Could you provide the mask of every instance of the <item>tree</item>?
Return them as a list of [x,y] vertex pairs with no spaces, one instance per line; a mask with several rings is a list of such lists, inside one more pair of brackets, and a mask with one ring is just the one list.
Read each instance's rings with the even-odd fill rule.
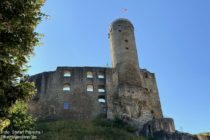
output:
[[28,104],[24,102],[17,101],[15,105],[10,108],[9,110],[10,118],[9,116],[10,121],[10,125],[5,129],[8,130],[11,132],[13,130],[20,130],[18,131],[25,130],[33,130],[34,128],[34,118],[33,120],[32,116],[28,115]]
[[[28,76],[26,75],[27,67],[27,63],[30,57],[33,53],[34,47],[39,44],[40,34],[35,32],[35,28],[45,15],[40,11],[41,6],[44,4],[44,0],[1,0],[0,3],[0,130],[2,130],[6,127],[10,125],[10,129],[15,124],[11,121],[16,117],[13,115],[20,116],[27,113],[23,112],[28,108],[24,107],[21,108],[18,104],[25,102],[31,98],[35,91],[33,84],[28,82]],[[20,109],[14,109],[16,105]]]

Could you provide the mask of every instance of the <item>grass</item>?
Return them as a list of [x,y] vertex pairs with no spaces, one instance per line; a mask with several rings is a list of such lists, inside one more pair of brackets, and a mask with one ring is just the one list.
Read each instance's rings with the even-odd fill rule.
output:
[[210,132],[206,132],[197,134],[196,135],[206,136],[210,136]]
[[45,122],[41,122],[37,123],[37,130],[41,130],[43,133],[40,135],[38,135],[38,139],[41,140],[149,140],[149,139],[141,137],[136,136],[135,134],[130,132],[136,130],[125,124],[121,124],[123,123],[118,121],[116,122],[111,121],[103,119],[97,119],[93,121],[84,121],[86,120],[81,121],[65,120],[61,121]]

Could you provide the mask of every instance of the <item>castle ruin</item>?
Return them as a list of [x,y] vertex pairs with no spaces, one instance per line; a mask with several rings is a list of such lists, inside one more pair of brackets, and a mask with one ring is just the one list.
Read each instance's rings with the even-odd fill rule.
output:
[[[153,136],[157,132],[164,131],[164,133],[172,133],[176,136],[175,132],[176,132],[174,124],[172,119],[163,117],[158,90],[156,82],[155,74],[139,67],[138,56],[135,41],[134,28],[131,22],[126,19],[118,19],[111,24],[109,31],[110,48],[111,52],[112,68],[106,67],[57,67],[56,71],[44,72],[31,76],[30,80],[36,83],[37,93],[33,98],[33,99],[30,103],[30,112],[32,115],[40,120],[47,120],[70,119],[78,120],[87,119],[92,119],[102,113],[107,115],[107,118],[112,119],[117,116],[121,118],[129,123],[138,127],[138,132],[148,136]],[[193,140],[193,137],[186,135],[180,136],[177,134],[183,140]],[[161,140],[164,139],[162,135]]]

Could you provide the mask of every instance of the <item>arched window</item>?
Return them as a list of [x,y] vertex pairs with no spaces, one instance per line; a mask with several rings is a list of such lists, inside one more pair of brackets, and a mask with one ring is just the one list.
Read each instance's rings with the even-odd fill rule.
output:
[[104,74],[103,73],[99,73],[98,76],[99,79],[104,79]]
[[98,87],[98,92],[105,92],[105,86],[101,85],[99,86]]
[[100,103],[105,103],[106,102],[105,99],[101,98],[99,98],[98,101]]
[[66,77],[71,77],[71,71],[67,70],[65,70],[63,76]]
[[93,85],[87,85],[87,91],[89,92],[93,92]]
[[104,104],[106,102],[105,98],[106,97],[102,95],[98,97],[98,102]]
[[70,92],[70,85],[68,84],[64,84],[63,89],[64,92]]
[[87,74],[87,78],[93,78],[93,73],[90,71],[88,71]]

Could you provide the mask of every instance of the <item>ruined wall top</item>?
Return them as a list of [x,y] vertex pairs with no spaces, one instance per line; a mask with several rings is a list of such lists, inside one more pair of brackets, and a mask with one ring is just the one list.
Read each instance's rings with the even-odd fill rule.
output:
[[134,26],[133,26],[132,22],[127,19],[123,18],[120,18],[112,22],[109,28],[109,32],[113,31],[111,30],[114,29],[118,28],[118,26],[122,26],[129,27],[133,30],[134,30]]

